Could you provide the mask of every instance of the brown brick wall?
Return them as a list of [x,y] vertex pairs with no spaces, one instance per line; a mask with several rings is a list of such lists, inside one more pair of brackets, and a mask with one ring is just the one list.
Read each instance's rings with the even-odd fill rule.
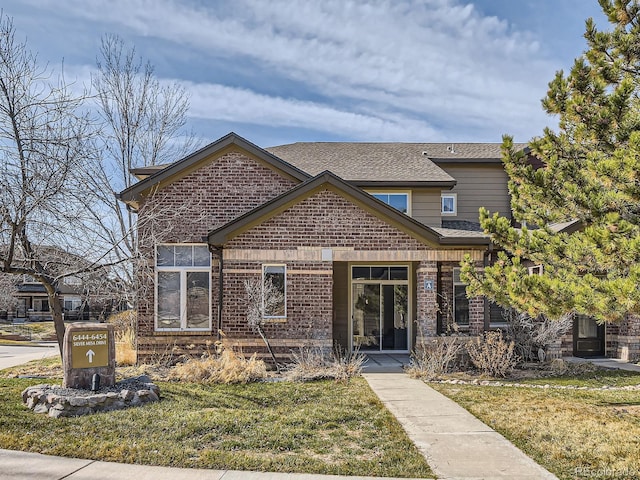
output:
[[322,190],[263,223],[229,241],[226,248],[273,249],[284,249],[302,246],[340,247],[352,247],[357,250],[427,250],[427,246],[355,205],[336,193],[328,190]]
[[[239,152],[230,152],[167,186],[141,205],[139,215],[141,250],[149,260],[146,266],[139,268],[140,285],[138,303],[138,343],[142,358],[166,354],[170,352],[193,352],[188,347],[195,344],[197,352],[203,350],[205,342],[217,339],[218,266],[212,266],[211,290],[212,312],[212,333],[154,332],[154,296],[153,275],[154,244],[159,243],[201,243],[210,230],[237,217],[292,188],[296,184],[260,162]],[[211,257],[216,262],[216,254]]]
[[[332,337],[332,295],[333,283],[331,262],[286,262],[287,268],[287,318],[283,321],[279,319],[264,324],[264,332],[268,339],[328,340],[330,346]],[[233,273],[224,273],[224,282],[223,332],[232,343],[238,339],[260,339],[259,335],[249,327],[246,317],[248,299],[245,287],[245,281],[261,281],[262,262],[234,262],[225,262],[225,269],[233,269]],[[277,353],[288,354],[290,349],[286,348],[276,348]],[[306,273],[295,273],[300,270]],[[247,273],[239,273],[245,269]]]

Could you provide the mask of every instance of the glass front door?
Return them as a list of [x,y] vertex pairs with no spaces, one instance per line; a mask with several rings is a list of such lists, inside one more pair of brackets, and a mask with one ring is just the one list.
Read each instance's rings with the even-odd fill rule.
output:
[[353,267],[352,276],[352,322],[353,348],[363,351],[407,351],[409,347],[409,310],[408,267]]

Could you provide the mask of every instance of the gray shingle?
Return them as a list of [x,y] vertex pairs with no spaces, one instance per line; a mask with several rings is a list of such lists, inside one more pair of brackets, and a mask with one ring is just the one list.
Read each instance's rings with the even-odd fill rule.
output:
[[[432,182],[445,182],[455,180],[437,165],[437,161],[501,161],[501,143],[364,143],[342,142],[301,142],[292,144],[266,148],[266,150],[311,175],[315,175],[325,170],[329,170],[348,181]],[[524,148],[524,144],[517,146]]]

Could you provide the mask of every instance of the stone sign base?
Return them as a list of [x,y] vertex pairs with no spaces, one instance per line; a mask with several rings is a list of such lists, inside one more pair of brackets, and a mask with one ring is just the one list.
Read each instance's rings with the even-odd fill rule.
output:
[[95,392],[60,387],[59,385],[50,385],[46,384],[29,387],[22,392],[22,399],[24,404],[36,413],[47,414],[52,418],[80,416],[100,412],[118,410],[141,405],[159,400],[160,392],[158,387],[145,375],[120,382],[114,386]]

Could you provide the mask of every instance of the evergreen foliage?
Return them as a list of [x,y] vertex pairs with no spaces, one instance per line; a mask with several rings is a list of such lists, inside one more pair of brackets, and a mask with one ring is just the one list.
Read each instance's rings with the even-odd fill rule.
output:
[[[483,272],[476,270],[469,259],[463,263],[462,277],[469,285],[467,292],[471,295],[483,294],[505,306],[511,306],[534,315],[544,314],[555,319],[570,311],[590,315],[600,321],[619,321],[627,313],[640,314],[640,121],[640,6],[637,0],[598,0],[614,29],[607,31],[598,30],[592,18],[586,21],[587,50],[574,63],[568,75],[560,70],[550,83],[547,95],[542,101],[543,109],[560,119],[557,131],[547,128],[541,137],[533,139],[525,151],[516,150],[509,135],[503,138],[503,161],[509,180],[509,188],[514,219],[524,225],[521,229],[514,228],[509,219],[480,209],[481,225],[500,250],[497,261]],[[529,275],[526,265],[532,264],[544,265],[542,275]]]

